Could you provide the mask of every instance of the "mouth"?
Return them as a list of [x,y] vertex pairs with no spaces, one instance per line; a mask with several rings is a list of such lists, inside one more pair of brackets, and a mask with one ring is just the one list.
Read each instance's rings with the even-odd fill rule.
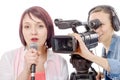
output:
[[38,38],[32,38],[31,41],[33,42],[37,42],[38,40]]

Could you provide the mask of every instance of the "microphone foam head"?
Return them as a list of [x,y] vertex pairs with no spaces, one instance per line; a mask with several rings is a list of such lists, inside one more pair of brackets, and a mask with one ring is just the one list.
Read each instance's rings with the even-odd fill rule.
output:
[[35,43],[31,43],[30,45],[30,49],[31,48],[38,50],[38,45]]

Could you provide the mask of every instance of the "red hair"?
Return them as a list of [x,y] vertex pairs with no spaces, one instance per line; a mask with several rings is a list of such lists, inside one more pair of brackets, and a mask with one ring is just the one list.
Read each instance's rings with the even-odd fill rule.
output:
[[37,6],[33,6],[33,7],[28,8],[30,9],[25,10],[23,14],[22,15],[19,28],[19,35],[22,43],[25,47],[27,45],[22,32],[22,28],[23,24],[22,26],[24,16],[27,14],[31,17],[30,14],[34,15],[36,17],[39,19],[40,19],[45,23],[47,30],[47,38],[46,42],[49,49],[51,46],[51,39],[53,35],[54,37],[54,29],[52,20],[50,16],[46,10],[41,7]]

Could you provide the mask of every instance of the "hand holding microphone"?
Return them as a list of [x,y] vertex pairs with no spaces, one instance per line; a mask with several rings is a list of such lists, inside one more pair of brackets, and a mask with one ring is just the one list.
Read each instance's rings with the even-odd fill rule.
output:
[[[30,69],[31,73],[31,80],[35,80],[35,76],[36,68],[36,64],[32,64]],[[31,48],[37,50],[38,50],[38,47],[36,43],[32,43],[31,45],[30,43],[30,50]]]
[[33,44],[30,44],[29,48],[25,54],[25,66],[24,70],[28,72],[26,73],[31,73],[31,80],[35,80],[35,73],[36,67],[38,56],[37,47],[38,49],[38,47],[36,43],[31,43]]

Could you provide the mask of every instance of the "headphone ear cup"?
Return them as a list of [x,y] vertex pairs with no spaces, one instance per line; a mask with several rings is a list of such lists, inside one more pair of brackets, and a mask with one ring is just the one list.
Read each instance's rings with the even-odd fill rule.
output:
[[119,31],[120,27],[120,22],[117,16],[118,15],[116,15],[112,17],[112,24],[113,28],[115,31]]

